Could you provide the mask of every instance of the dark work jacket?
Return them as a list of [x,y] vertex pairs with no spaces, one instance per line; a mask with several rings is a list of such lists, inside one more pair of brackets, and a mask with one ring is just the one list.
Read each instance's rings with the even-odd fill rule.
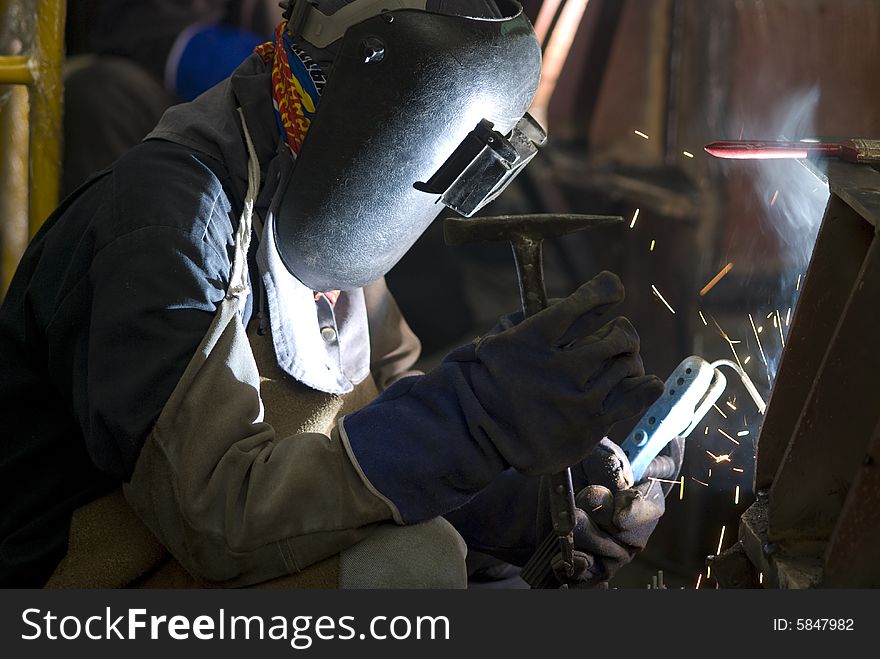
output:
[[[278,154],[279,140],[270,93],[269,70],[256,55],[249,57],[231,78],[193,102],[173,107],[150,138],[72,194],[48,220],[27,249],[0,312],[0,586],[41,586],[65,553],[71,515],[75,509],[130,478],[145,439],[209,327],[228,285],[234,230],[247,183],[247,157],[235,108],[242,107],[267,181],[255,204],[258,214],[267,207],[275,182],[267,179],[268,163]],[[406,378],[391,386],[379,399],[345,420],[354,456],[376,489],[396,505],[406,524],[457,511],[449,517],[471,545],[486,550],[534,547],[535,483],[511,470],[484,436],[470,433],[485,421],[485,411],[471,395],[466,412],[458,394],[469,391],[463,370],[450,362],[413,394],[418,378]]]
[[[134,148],[109,170],[96,176],[67,199],[46,222],[27,250],[0,310],[0,572],[0,586],[41,586],[65,553],[71,512],[128,478],[145,437],[205,333],[227,285],[235,212],[221,191],[225,171],[217,161],[170,142],[151,141]],[[177,309],[174,341],[151,321],[163,309]],[[143,352],[136,354],[126,349],[133,331]]]

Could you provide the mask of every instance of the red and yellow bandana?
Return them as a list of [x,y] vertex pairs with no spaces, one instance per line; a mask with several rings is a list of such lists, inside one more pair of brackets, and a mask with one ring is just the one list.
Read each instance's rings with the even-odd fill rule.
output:
[[[275,41],[258,45],[255,51],[265,63],[273,65],[271,76],[273,101],[280,132],[294,156],[298,155],[316,110],[317,104],[326,79],[319,66],[303,51],[294,44],[286,30],[287,22],[282,22],[275,28]],[[323,296],[334,307],[341,291],[315,292],[314,296],[317,303]]]
[[267,63],[272,65],[271,77],[273,98],[281,133],[294,156],[300,152],[305,135],[309,128],[322,90],[326,80],[319,66],[304,52],[294,44],[286,30],[287,22],[282,22],[275,28],[275,42],[267,42],[257,47],[254,51]]

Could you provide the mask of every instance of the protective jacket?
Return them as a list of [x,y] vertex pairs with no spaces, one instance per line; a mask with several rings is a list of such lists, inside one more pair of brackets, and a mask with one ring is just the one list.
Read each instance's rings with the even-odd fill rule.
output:
[[[283,169],[293,164],[277,133],[264,63],[254,56],[233,77],[192,105],[170,112],[150,138],[66,199],[31,243],[0,311],[0,383],[3,435],[0,445],[0,482],[4,511],[0,519],[0,582],[7,585],[42,585],[65,553],[72,511],[124,483],[154,531],[186,565],[212,581],[251,582],[299,569],[363,537],[344,533],[323,544],[317,537],[391,518],[394,508],[369,490],[339,442],[334,421],[409,371],[419,347],[381,279],[362,290],[343,292],[334,305],[271,268],[271,246],[259,241],[261,218],[272,222],[268,211]],[[229,286],[239,216],[247,187],[247,161],[238,107],[248,119],[264,184],[256,201],[255,235],[249,255],[252,290],[239,313],[242,327],[250,326],[253,345],[238,345],[238,353],[260,361],[260,375],[250,381],[220,367],[205,381],[213,398],[204,397],[198,418],[217,423],[206,435],[220,455],[234,454],[221,464],[207,464],[204,453],[185,463],[196,471],[181,474],[164,501],[155,480],[169,476],[144,457],[162,452],[148,440],[217,316]],[[276,567],[246,576],[241,566],[232,568],[193,539],[222,537],[220,553],[242,552],[230,537],[224,504],[244,504],[250,494],[254,506],[277,507],[273,515],[242,513],[246,520],[261,515],[272,539],[250,526],[238,528],[250,550],[268,543]],[[276,429],[265,422],[267,406],[283,432],[303,440],[283,443],[295,453],[279,468],[283,451],[274,450]],[[243,439],[260,454],[226,471]],[[291,537],[307,537],[302,555],[276,543]],[[220,506],[210,527],[211,512],[191,509],[211,499]],[[286,473],[258,476],[256,466],[266,463]],[[207,469],[222,492],[197,480]],[[166,527],[193,518],[198,530]],[[176,496],[189,486],[193,499]],[[286,516],[293,526],[278,524]]]
[[[254,54],[230,78],[191,103],[173,107],[148,139],[66,199],[30,244],[0,311],[0,402],[4,432],[0,444],[0,584],[24,586],[42,585],[65,555],[72,512],[123,484],[127,503],[188,572],[213,583],[247,585],[295,572],[361,540],[379,523],[413,524],[448,514],[475,547],[526,556],[534,545],[535,483],[515,472],[479,429],[487,417],[455,367],[439,374],[444,386],[415,388],[421,377],[407,377],[419,348],[382,281],[344,293],[334,305],[308,291],[275,263],[269,232],[279,185],[295,162],[277,132],[268,66]],[[248,256],[251,293],[232,312],[227,310],[239,221],[248,187],[248,156],[242,123],[248,126],[261,183],[255,202],[253,241]],[[515,525],[526,528],[511,546],[496,547],[491,529]],[[385,388],[378,405],[365,407],[347,427],[343,416]],[[93,520],[108,516],[92,510]]]

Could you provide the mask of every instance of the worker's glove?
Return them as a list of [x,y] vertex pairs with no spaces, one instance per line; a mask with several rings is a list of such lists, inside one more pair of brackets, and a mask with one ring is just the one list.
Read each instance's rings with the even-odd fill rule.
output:
[[446,360],[461,364],[476,396],[487,414],[485,430],[508,464],[527,474],[544,474],[559,471],[583,459],[615,422],[640,413],[662,393],[664,384],[654,376],[646,376],[639,352],[639,337],[629,321],[621,316],[606,322],[604,317],[610,307],[623,300],[623,285],[614,274],[603,272],[568,297],[535,315],[452,353]]
[[[631,467],[627,458],[618,445],[605,437],[600,444],[577,468],[582,470],[581,477],[590,484],[576,495],[577,516],[575,533],[575,565],[581,569],[573,580],[581,587],[590,587],[608,580],[624,565],[630,562],[636,554],[644,548],[665,509],[665,497],[674,485],[648,479],[634,485]],[[666,473],[667,480],[675,480],[681,467],[684,451],[684,438],[675,438],[655,461],[671,460],[675,464],[674,473]]]
[[343,419],[343,431],[355,460],[373,488],[397,506],[401,520],[411,523],[449,512],[463,505],[510,466],[525,474],[551,473],[582,461],[615,422],[641,413],[663,392],[663,383],[654,376],[645,376],[639,353],[639,339],[631,324],[622,316],[608,321],[606,313],[624,298],[623,286],[616,276],[605,271],[570,296],[535,315],[452,352],[439,366],[422,377],[401,379],[369,405]]

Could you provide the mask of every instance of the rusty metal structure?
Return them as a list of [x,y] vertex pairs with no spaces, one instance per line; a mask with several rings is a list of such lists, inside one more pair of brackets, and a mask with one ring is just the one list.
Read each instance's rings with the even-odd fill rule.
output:
[[58,202],[61,128],[62,68],[66,3],[61,0],[0,0],[0,16],[3,22],[3,38],[0,51],[0,154],[3,160],[1,185],[4,200],[15,199],[12,203],[4,202],[0,246],[3,258],[0,264],[0,298],[5,291],[28,239],[33,236]]
[[880,587],[880,439],[880,388],[876,384],[880,366],[880,355],[875,342],[880,314],[880,171],[870,166],[829,160],[827,175],[831,193],[759,437],[755,480],[756,502],[741,516],[738,543],[713,560],[713,573],[722,587],[825,588]]

